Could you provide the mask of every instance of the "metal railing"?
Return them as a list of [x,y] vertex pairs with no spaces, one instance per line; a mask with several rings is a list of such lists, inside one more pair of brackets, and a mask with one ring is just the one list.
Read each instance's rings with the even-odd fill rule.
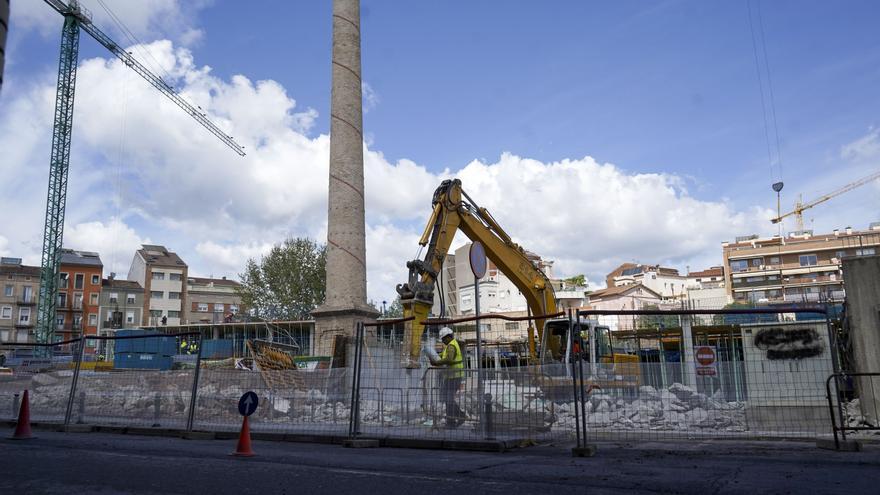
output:
[[[868,431],[880,431],[880,422],[878,416],[880,409],[880,379],[875,381],[874,377],[880,377],[880,372],[871,372],[855,373],[841,372],[829,375],[825,383],[832,432],[835,444],[835,449],[840,450],[840,440],[838,436],[838,431],[843,441],[847,442],[847,431],[857,432]],[[841,388],[842,383],[846,388],[858,393],[852,395],[851,400],[844,402],[845,397]],[[834,382],[834,393],[832,394],[831,386]]]

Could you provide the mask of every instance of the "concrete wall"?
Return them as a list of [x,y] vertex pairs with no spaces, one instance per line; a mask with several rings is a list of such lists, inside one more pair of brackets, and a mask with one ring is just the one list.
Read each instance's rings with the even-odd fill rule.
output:
[[[880,372],[880,255],[843,259],[844,280],[846,281],[846,312],[849,320],[850,338],[853,356],[854,372]],[[880,414],[880,377],[867,377],[858,380],[857,384],[863,414],[871,422],[876,424]]]

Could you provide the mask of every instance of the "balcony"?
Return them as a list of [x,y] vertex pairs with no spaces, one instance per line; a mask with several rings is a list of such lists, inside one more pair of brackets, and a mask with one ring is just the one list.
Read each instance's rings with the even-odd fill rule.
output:
[[28,297],[21,297],[17,298],[16,303],[17,305],[22,306],[35,306],[36,304],[36,298],[32,296]]
[[14,327],[18,329],[29,328],[33,328],[34,326],[34,321],[32,320],[22,321],[20,320],[15,323]]

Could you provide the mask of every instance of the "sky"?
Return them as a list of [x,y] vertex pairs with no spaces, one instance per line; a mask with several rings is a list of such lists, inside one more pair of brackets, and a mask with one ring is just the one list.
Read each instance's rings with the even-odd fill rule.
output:
[[[405,262],[418,254],[417,241],[429,214],[431,194],[443,179],[454,177],[524,247],[554,261],[554,276],[586,275],[593,288],[603,287],[605,274],[623,262],[659,263],[692,272],[721,264],[721,243],[748,234],[775,235],[773,181],[784,180],[783,213],[799,198],[810,200],[880,169],[880,4],[872,1],[689,1],[405,2],[362,0],[368,294],[375,302],[394,300],[394,286],[406,280]],[[126,273],[140,243],[163,244],[183,257],[193,275],[237,277],[246,262],[289,236],[326,240],[330,86],[331,2],[260,0],[246,4],[223,0],[82,0],[98,26],[244,145],[248,156],[240,158],[83,32],[81,37],[64,245],[101,253],[106,272]],[[39,264],[62,17],[40,0],[13,0],[0,112],[0,254]],[[805,212],[805,225],[818,233],[848,226],[861,229],[880,219],[880,181],[875,181]]]

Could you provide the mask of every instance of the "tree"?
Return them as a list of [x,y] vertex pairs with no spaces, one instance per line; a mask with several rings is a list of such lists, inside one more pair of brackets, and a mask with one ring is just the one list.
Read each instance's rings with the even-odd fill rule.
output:
[[395,299],[387,308],[384,316],[388,318],[399,318],[403,317],[403,310],[399,294]]
[[[639,328],[657,328],[662,327],[666,329],[680,327],[679,315],[669,314],[667,315],[643,315],[639,317]],[[660,309],[659,306],[651,304],[647,304],[641,309],[650,310],[656,310]]]
[[260,319],[275,320],[292,320],[309,319],[311,311],[324,301],[326,284],[326,247],[306,238],[289,238],[279,245],[275,245],[268,254],[262,256],[259,262],[252,258],[247,261],[245,271],[239,275],[241,284],[237,291],[242,300],[242,305],[250,310],[253,316]]
[[578,287],[583,287],[587,286],[586,278],[584,274],[580,274],[563,280],[566,283]]

